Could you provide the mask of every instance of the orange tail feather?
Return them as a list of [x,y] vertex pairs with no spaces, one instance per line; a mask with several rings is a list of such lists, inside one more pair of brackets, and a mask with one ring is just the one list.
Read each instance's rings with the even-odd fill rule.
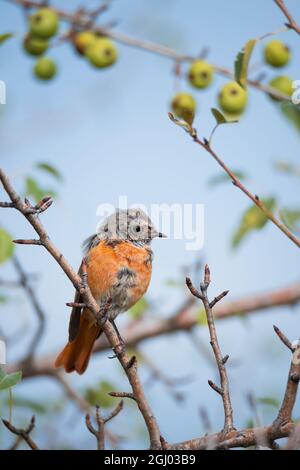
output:
[[93,346],[100,332],[100,328],[92,324],[88,312],[84,311],[81,316],[79,331],[77,336],[74,341],[68,343],[56,359],[54,366],[57,368],[63,366],[66,372],[73,372],[74,370],[79,374],[83,374],[88,365]]

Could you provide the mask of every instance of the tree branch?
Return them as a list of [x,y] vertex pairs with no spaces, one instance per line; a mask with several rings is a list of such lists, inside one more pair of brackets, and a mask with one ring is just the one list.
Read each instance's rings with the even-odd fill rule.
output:
[[285,23],[288,28],[293,29],[299,36],[300,34],[300,27],[296,22],[291,14],[287,8],[284,1],[282,0],[274,0],[276,5],[277,5],[285,16],[288,21],[289,22]]
[[[195,142],[207,151],[230,178],[232,181],[233,185],[240,189],[256,206],[260,208],[267,218],[282,232],[300,249],[300,240],[278,219],[274,215],[264,204],[258,196],[251,193],[243,184],[238,178],[229,168],[224,162],[215,152],[211,147],[209,143],[206,139],[202,140],[198,138],[196,130],[190,126],[189,133]],[[177,121],[170,112],[169,116],[173,123]]]
[[[114,31],[109,28],[100,26],[93,26],[93,16],[92,18],[93,12],[89,12],[85,11],[81,12],[69,13],[63,10],[55,8],[56,12],[61,19],[80,29],[91,29],[98,34],[106,36],[125,45],[155,54],[172,60],[177,64],[184,62],[191,62],[198,58],[187,54],[181,54],[174,50],[166,46],[156,43],[129,36],[120,32]],[[252,80],[248,79],[246,84],[262,92],[282,100],[291,101],[291,97],[283,93],[268,85],[262,83],[258,80]],[[6,0],[10,3],[13,3],[28,8],[32,7],[37,8],[41,7],[41,2],[37,1],[23,0]],[[216,65],[213,65],[215,72],[232,80],[234,80],[234,73],[230,70],[224,67]]]
[[137,364],[135,358],[129,358],[124,350],[114,329],[110,322],[106,321],[104,310],[99,311],[99,307],[92,295],[88,286],[78,274],[73,270],[64,257],[51,240],[36,214],[28,213],[26,203],[21,200],[20,196],[16,193],[4,171],[0,168],[0,179],[6,192],[17,210],[24,216],[34,229],[39,236],[41,243],[59,265],[72,283],[76,290],[80,292],[85,302],[92,313],[95,317],[95,321],[100,325],[111,347],[114,351],[130,383],[139,409],[144,419],[149,435],[151,449],[157,449],[161,448],[160,437],[160,432],[156,420],[150,407],[146,399],[141,383],[137,373]]
[[22,287],[27,295],[28,298],[38,319],[38,327],[36,332],[30,344],[27,355],[25,357],[24,361],[29,361],[31,360],[42,337],[45,330],[46,317],[37,297],[35,291],[31,286],[29,282],[28,276],[24,270],[19,260],[16,256],[12,256],[12,262],[17,273],[19,277],[19,283]]
[[[215,434],[186,441],[172,445],[169,448],[177,450],[193,450],[216,449],[245,448],[258,445],[266,445],[272,448],[277,448],[275,440],[291,436],[289,441],[291,447],[295,445],[295,440],[298,444],[299,438],[299,425],[295,426],[292,421],[292,413],[296,400],[300,376],[300,341],[299,341],[292,357],[290,369],[284,397],[278,415],[271,425],[245,429],[238,431],[234,429],[224,434],[223,431]],[[279,337],[284,336],[277,327],[277,330],[281,333],[276,332]]]
[[[223,356],[220,349],[211,306],[207,293],[211,281],[210,276],[210,271],[207,264],[205,267],[204,281],[200,284],[201,293],[193,286],[191,280],[187,277],[186,284],[193,295],[202,300],[205,309],[207,320],[210,336],[210,341],[215,357],[220,377],[221,387],[219,387],[211,381],[209,381],[209,385],[218,393],[222,396],[225,419],[223,430],[223,434],[227,434],[235,429],[233,422],[233,413],[229,389],[229,383],[225,364],[228,358],[226,355],[226,361]],[[217,297],[219,299],[224,298],[223,294]]]

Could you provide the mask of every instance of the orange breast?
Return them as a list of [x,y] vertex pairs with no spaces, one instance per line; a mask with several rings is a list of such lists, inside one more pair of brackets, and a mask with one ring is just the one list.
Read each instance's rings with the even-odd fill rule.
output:
[[115,287],[118,282],[118,275],[123,268],[127,268],[135,274],[133,278],[133,285],[128,289],[126,303],[126,310],[134,304],[143,296],[147,289],[150,281],[152,268],[151,257],[149,250],[135,246],[128,242],[106,244],[103,240],[95,247],[90,250],[87,259],[87,265],[88,283],[94,297],[98,302],[104,294],[114,296]]

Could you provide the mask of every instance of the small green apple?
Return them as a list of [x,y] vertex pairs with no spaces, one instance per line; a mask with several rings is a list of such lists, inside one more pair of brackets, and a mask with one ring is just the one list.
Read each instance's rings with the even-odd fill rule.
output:
[[[290,96],[292,95],[294,90],[292,84],[293,86],[293,80],[292,80],[287,76],[279,76],[272,79],[269,83],[269,85],[279,91],[286,95]],[[281,99],[274,96],[270,95],[271,98],[276,101],[281,101]]]
[[29,54],[35,56],[39,56],[46,52],[49,46],[49,44],[47,40],[41,38],[30,36],[28,33],[25,38],[23,42],[23,46],[25,51]]
[[240,115],[244,110],[246,106],[248,98],[247,92],[236,82],[229,82],[221,89],[218,97],[220,106],[224,112],[234,116]]
[[97,68],[103,68],[108,67],[112,65],[116,62],[118,55],[116,47],[110,39],[102,37],[103,38],[98,38],[89,45],[86,49],[85,54],[88,59],[93,66]]
[[177,117],[182,119],[191,124],[192,124],[194,117],[196,109],[196,102],[193,96],[187,93],[181,92],[175,95],[172,100],[171,105],[172,110]]
[[76,49],[79,54],[84,55],[88,47],[92,45],[96,41],[97,37],[94,32],[87,30],[86,31],[82,31],[76,34],[73,41],[74,45]]
[[37,10],[34,14],[30,16],[29,21],[29,26],[31,35],[34,36],[45,39],[48,39],[56,34],[58,30],[59,22],[57,14],[54,10],[50,8],[44,7]]
[[34,67],[34,73],[36,77],[42,80],[49,80],[53,78],[56,74],[57,72],[57,68],[55,63],[52,59],[44,57],[40,58],[40,60],[39,58]]
[[199,59],[194,61],[191,65],[188,73],[188,77],[190,82],[195,88],[202,89],[207,88],[211,83],[213,79],[214,70],[212,66],[206,62]]
[[264,56],[266,63],[274,67],[279,68],[284,66],[288,64],[290,60],[290,56],[291,56],[289,47],[281,41],[277,40],[273,40],[266,45],[264,51]]

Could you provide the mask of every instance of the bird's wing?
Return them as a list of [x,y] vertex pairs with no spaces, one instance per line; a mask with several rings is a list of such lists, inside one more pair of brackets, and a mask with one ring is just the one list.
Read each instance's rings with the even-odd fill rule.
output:
[[[73,307],[71,313],[69,323],[69,342],[74,341],[77,336],[79,330],[80,324],[80,318],[82,311],[82,307]],[[100,241],[97,234],[94,234],[86,239],[83,243],[84,255],[86,256],[93,247],[97,246]],[[82,303],[83,299],[80,293],[76,291],[74,301],[74,303]],[[82,273],[82,265],[81,263],[78,273],[81,277]]]
[[[82,308],[80,307],[73,307],[71,313],[69,323],[69,342],[74,341],[76,338],[79,330],[80,324],[80,318],[82,310]],[[81,303],[83,300],[82,295],[77,291],[76,291],[74,299],[74,303]],[[79,276],[81,277],[82,273],[82,262],[78,271]]]
[[84,240],[83,244],[82,245],[84,253],[84,255],[88,255],[87,254],[90,250],[96,246],[97,246],[100,241],[100,240],[97,234],[93,234],[93,235]]

